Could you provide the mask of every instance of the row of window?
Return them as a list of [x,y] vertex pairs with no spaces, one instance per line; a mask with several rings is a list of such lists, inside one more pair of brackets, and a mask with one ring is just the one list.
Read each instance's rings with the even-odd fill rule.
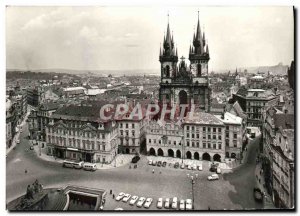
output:
[[[124,136],[125,133],[125,136],[129,136],[129,131],[126,130],[124,134],[122,129],[121,131],[120,129],[120,135],[123,136]],[[132,129],[131,133],[134,138],[135,135],[135,131],[133,130]]]
[[[213,127],[202,127],[202,131],[204,132],[208,131],[206,132],[211,132],[211,131],[215,133],[216,132],[218,131],[220,134],[222,130],[222,128],[218,127],[219,128]],[[194,131],[195,129],[198,130],[199,130],[199,128],[195,126],[186,126],[186,130],[190,130]]]
[[[127,129],[129,128],[129,124],[127,122],[125,125],[126,130]],[[133,122],[131,125],[131,128],[135,128],[135,124]],[[120,123],[120,128],[123,128],[123,123]]]
[[[202,138],[204,139],[208,139],[208,140],[212,139],[216,139],[219,138],[217,139],[222,140],[222,136],[220,135],[216,136],[218,135],[209,135],[211,134],[207,135],[207,136],[205,135],[204,134]],[[194,139],[194,138],[198,139],[200,138],[199,134],[196,134],[196,137],[195,134],[191,134],[191,137],[189,133],[187,133],[186,136],[186,138],[190,138]]]
[[93,138],[97,137],[98,139],[102,138],[100,139],[105,139],[105,134],[103,133],[99,133],[84,131],[72,130],[56,129],[48,128],[48,132],[51,133],[55,133],[59,134],[66,135],[80,136],[89,138]]

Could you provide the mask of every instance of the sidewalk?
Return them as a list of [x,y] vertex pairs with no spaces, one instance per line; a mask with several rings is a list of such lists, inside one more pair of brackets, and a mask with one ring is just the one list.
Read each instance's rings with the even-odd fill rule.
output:
[[[129,164],[134,156],[135,155],[123,154],[118,154],[113,161],[109,164],[95,163],[97,167],[97,169],[101,170],[102,169],[110,169],[120,167]],[[46,148],[40,148],[40,146],[39,145],[35,145],[34,148],[35,151],[38,156],[42,159],[46,161],[48,161],[60,163],[62,164],[64,160],[64,159],[54,157],[46,154]]]
[[265,184],[264,171],[263,173],[261,161],[259,161],[256,165],[255,172],[256,184],[259,189],[263,192],[264,196],[263,205],[265,210],[266,209],[276,209],[273,202],[272,203],[272,198],[270,196],[266,191]]
[[[21,133],[20,130],[15,134],[15,135],[12,141],[12,144],[9,149],[8,147],[6,150],[6,155],[10,153],[10,152],[17,144],[16,142],[19,138]],[[30,113],[31,112],[27,112],[22,122],[19,126],[23,126],[22,127],[26,124],[26,121]]]

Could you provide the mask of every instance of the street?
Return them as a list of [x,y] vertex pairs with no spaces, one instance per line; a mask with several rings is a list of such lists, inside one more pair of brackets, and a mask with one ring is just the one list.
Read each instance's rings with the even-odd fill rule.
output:
[[[109,194],[110,188],[116,196],[120,192],[124,192],[133,195],[148,197],[153,197],[153,202],[149,210],[157,210],[156,205],[158,197],[167,198],[177,197],[179,199],[185,199],[192,198],[192,186],[187,174],[198,173],[198,177],[195,182],[194,188],[195,202],[194,200],[196,210],[234,209],[257,209],[262,208],[262,205],[255,202],[252,193],[255,182],[255,177],[254,173],[255,167],[256,148],[258,147],[258,138],[249,144],[247,157],[244,164],[234,170],[219,176],[221,180],[215,181],[208,181],[206,177],[212,173],[205,169],[202,171],[195,171],[149,166],[145,156],[139,161],[137,169],[129,169],[129,165],[112,169],[98,170],[94,172],[64,168],[59,163],[46,161],[42,160],[34,151],[29,150],[28,129],[27,124],[23,126],[23,132],[20,136],[21,143],[13,150],[8,155],[6,161],[6,201],[9,202],[14,199],[25,193],[27,185],[32,183],[36,178],[43,184],[45,188],[56,187],[63,187],[69,184],[84,186],[94,188],[99,188],[107,190],[107,200],[104,209],[111,210],[120,207],[126,210],[138,209],[141,210],[146,208],[138,208],[127,203],[114,201]],[[155,173],[151,173],[154,167]],[[24,174],[26,168],[28,173]]]

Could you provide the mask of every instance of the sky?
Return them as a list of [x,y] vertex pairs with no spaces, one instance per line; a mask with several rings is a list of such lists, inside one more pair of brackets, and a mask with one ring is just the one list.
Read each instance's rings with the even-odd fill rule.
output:
[[178,55],[188,57],[189,48],[197,22],[198,10],[202,30],[204,29],[210,53],[209,71],[214,70],[233,69],[237,67],[264,66],[276,65],[280,62],[287,65],[294,59],[294,30],[293,11],[292,7],[281,7],[277,6],[271,7],[231,7],[227,6],[213,7],[132,7],[95,7],[79,7],[63,6],[55,7],[37,6],[33,7],[25,6],[11,6],[6,8],[6,69],[24,69],[28,70],[60,68],[65,69],[88,70],[160,70],[159,49],[166,31],[169,16],[170,27],[173,32],[175,43],[178,48]]

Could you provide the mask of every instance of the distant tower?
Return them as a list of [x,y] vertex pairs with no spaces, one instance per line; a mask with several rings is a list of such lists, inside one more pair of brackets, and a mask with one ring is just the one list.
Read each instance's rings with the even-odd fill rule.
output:
[[161,63],[161,77],[162,81],[165,79],[169,79],[176,76],[178,58],[177,53],[177,49],[175,49],[174,44],[174,40],[173,35],[171,36],[169,24],[169,16],[168,14],[168,18],[167,31],[166,36],[164,36],[163,45],[163,50],[162,52],[160,47],[160,53],[159,60]]
[[193,35],[193,47],[190,48],[189,59],[191,64],[190,66],[192,74],[196,77],[199,77],[208,76],[208,62],[210,58],[209,55],[209,51],[207,42],[205,40],[205,35],[204,31],[202,36],[200,25],[199,15],[199,11],[198,13],[198,18],[197,29],[195,33]]

